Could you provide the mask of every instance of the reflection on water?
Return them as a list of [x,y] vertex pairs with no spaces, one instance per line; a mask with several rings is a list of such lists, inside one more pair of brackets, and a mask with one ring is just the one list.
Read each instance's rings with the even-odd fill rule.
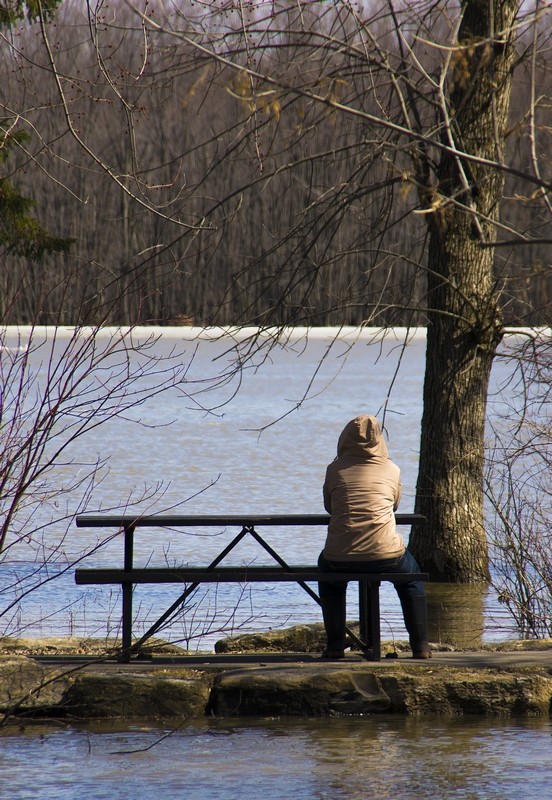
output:
[[465,585],[438,583],[427,583],[426,588],[428,607],[429,641],[452,645],[459,648],[467,648],[478,647],[482,644],[485,627],[484,613],[485,609],[485,599],[489,592],[488,587],[481,585]]
[[2,775],[2,796],[11,800],[74,800],[78,798],[98,800],[166,798],[192,796],[198,800],[233,800],[260,795],[266,800],[292,797],[296,800],[376,798],[380,800],[409,800],[434,797],[449,800],[508,800],[519,797],[521,788],[526,797],[549,797],[550,720],[507,720],[373,717],[250,721],[208,720],[187,724],[171,733],[171,726],[123,725],[93,725],[64,728],[34,726],[21,733],[7,730],[0,732],[0,771]]

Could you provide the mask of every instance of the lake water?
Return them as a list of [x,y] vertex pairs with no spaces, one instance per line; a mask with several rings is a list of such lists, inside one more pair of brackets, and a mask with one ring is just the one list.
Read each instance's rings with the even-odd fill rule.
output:
[[550,797],[550,753],[552,729],[549,720],[421,719],[390,717],[360,717],[316,720],[200,721],[173,728],[171,721],[159,726],[139,724],[94,724],[59,727],[44,724],[21,732],[0,729],[0,751],[1,797],[9,800],[144,800],[192,797],[202,800],[234,800],[261,796],[269,800],[371,800],[418,800],[422,797],[452,800],[516,800],[521,796],[544,799]]
[[[190,328],[139,330],[135,337],[161,336],[148,355],[173,358],[186,369],[186,384],[158,395],[118,419],[105,423],[73,445],[71,462],[60,470],[59,480],[67,481],[95,461],[109,458],[109,473],[85,502],[76,491],[63,497],[70,523],[50,524],[65,509],[42,505],[35,512],[36,535],[12,546],[0,568],[2,598],[8,597],[10,585],[23,597],[2,614],[0,634],[32,636],[65,634],[102,636],[118,632],[121,601],[116,587],[75,587],[73,563],[85,550],[95,551],[85,560],[86,566],[122,566],[122,539],[110,532],[74,528],[72,514],[119,508],[131,513],[236,514],[323,513],[321,487],[326,466],[335,456],[337,438],[345,423],[359,413],[374,413],[384,420],[390,454],[402,469],[403,495],[400,512],[413,510],[419,446],[425,343],[425,330],[394,329],[384,337],[372,329],[292,329],[282,345],[265,333],[263,350],[255,354],[249,345],[250,329],[230,335]],[[284,584],[274,587],[254,586],[245,593],[238,587],[203,588],[163,637],[195,648],[208,649],[224,633],[271,628],[301,622],[321,621],[319,609],[299,587]],[[140,530],[135,537],[136,565],[208,564],[239,531],[210,529]],[[324,543],[324,528],[265,528],[258,531],[288,563],[314,563]],[[137,587],[135,633],[143,631],[175,598],[174,588]],[[514,634],[505,611],[491,592],[481,599],[484,614],[483,631],[478,621],[466,639],[501,638]],[[401,614],[393,587],[385,585],[382,591],[382,630],[385,638],[405,638]],[[52,347],[59,358],[70,339],[70,331],[44,329],[44,345],[31,356],[43,382],[51,365],[47,355]],[[489,409],[495,415],[504,407],[500,387],[508,383],[513,363],[498,358],[494,367]],[[270,557],[248,536],[226,563],[271,563]],[[3,361],[12,353],[25,351],[25,331],[10,329],[4,339]],[[467,591],[459,599],[468,619],[473,608]],[[98,339],[98,348],[110,344],[113,331],[105,331]],[[108,370],[98,371],[94,380],[107,381]],[[48,583],[30,592],[46,575]],[[149,377],[151,389],[160,377]],[[243,369],[235,370],[237,356]],[[99,537],[107,540],[98,550]],[[145,491],[150,499],[138,500]]]
[[[207,394],[193,394],[233,362],[228,339],[197,339],[197,330],[165,330],[156,352],[179,348],[189,360],[188,395],[175,390],[159,396],[122,420],[111,422],[80,442],[65,473],[109,455],[111,472],[83,508],[77,495],[69,497],[69,513],[128,504],[133,512],[204,514],[322,513],[321,487],[326,464],[334,457],[337,437],[344,424],[358,413],[385,413],[390,453],[402,468],[404,493],[401,511],[412,511],[418,458],[425,333],[396,330],[382,342],[371,332],[323,330],[315,333],[292,332],[286,347],[274,346],[258,370],[254,365],[239,377],[242,385],[236,395],[238,375]],[[513,800],[519,796],[550,797],[551,720],[415,719],[383,716],[305,720],[301,719],[170,721],[157,725],[134,723],[64,725],[47,723],[0,729],[0,799],[5,800],[144,800],[192,796],[198,800],[235,800],[260,794],[267,798],[415,800],[422,796],[460,800]],[[118,591],[74,586],[72,558],[97,544],[97,532],[59,523],[50,530],[47,508],[41,510],[45,533],[11,548],[0,568],[3,633],[24,636],[117,634],[120,615]],[[199,597],[162,636],[204,650],[231,630],[261,629],[320,619],[319,609],[298,588],[257,586],[254,593],[237,598],[227,586]],[[144,528],[136,536],[137,564],[205,563],[222,549],[236,531],[159,531]],[[473,599],[468,591],[453,601],[473,642],[512,635],[508,620],[492,593]],[[324,530],[268,529],[259,531],[286,560],[297,563],[314,561],[323,544]],[[135,599],[137,633],[174,599],[174,592],[141,587]],[[382,594],[383,637],[405,636],[394,591],[388,586]],[[88,566],[122,564],[122,541],[118,536],[87,557]],[[496,414],[503,402],[496,389],[510,375],[511,365],[496,361],[490,410]],[[246,541],[233,560],[270,562],[253,541]],[[132,506],[129,498],[161,482],[162,497]],[[9,608],[10,585],[23,594],[45,576],[51,580]],[[11,348],[22,346],[12,333]]]

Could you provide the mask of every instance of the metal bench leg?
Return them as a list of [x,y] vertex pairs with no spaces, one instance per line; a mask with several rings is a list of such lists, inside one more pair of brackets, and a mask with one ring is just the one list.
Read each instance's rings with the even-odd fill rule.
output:
[[377,661],[381,660],[380,606],[379,596],[380,582],[368,583],[363,581],[359,581],[359,617],[360,637],[366,644],[367,650],[371,650],[372,654],[371,660]]
[[131,659],[132,633],[132,617],[133,613],[132,606],[133,584],[126,582],[122,584],[122,650],[119,661],[123,663],[129,663]]
[[368,585],[360,580],[358,585],[359,591],[359,634],[361,639],[366,645],[369,650],[372,646],[371,641],[370,629],[369,609],[370,603],[368,593]]
[[[124,582],[122,585],[122,651],[119,660],[123,663],[129,663],[131,659],[132,633],[132,621],[133,611],[132,607],[133,587],[132,583]],[[124,567],[125,571],[131,571],[133,568],[133,549],[135,525],[130,525],[124,529]]]
[[370,634],[373,653],[373,661],[381,661],[381,644],[380,621],[380,602],[379,597],[380,583],[378,582],[369,585],[370,595]]

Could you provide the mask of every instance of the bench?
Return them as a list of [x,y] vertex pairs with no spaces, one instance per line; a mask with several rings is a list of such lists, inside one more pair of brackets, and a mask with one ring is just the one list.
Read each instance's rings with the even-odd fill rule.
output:
[[[124,532],[124,568],[78,568],[75,572],[75,582],[79,585],[120,585],[122,589],[122,648],[119,660],[127,663],[197,587],[204,583],[296,582],[319,604],[319,597],[307,583],[323,580],[355,581],[359,586],[359,637],[348,629],[348,635],[367,660],[381,660],[380,607],[379,592],[382,580],[395,583],[415,580],[427,580],[427,573],[399,575],[393,573],[377,574],[350,572],[334,575],[322,572],[315,566],[288,565],[258,533],[256,526],[328,525],[329,515],[190,516],[154,515],[141,517],[93,515],[79,515],[76,520],[77,527],[120,527]],[[238,526],[242,529],[209,566],[203,567],[194,566],[141,568],[133,566],[133,538],[136,527],[206,527],[219,527]],[[132,598],[134,586],[141,584],[168,584],[185,584],[185,590],[177,599],[137,642],[132,643]],[[245,535],[251,535],[277,562],[275,566],[219,566],[221,562]],[[418,524],[425,518],[416,514],[396,514],[397,524]]]

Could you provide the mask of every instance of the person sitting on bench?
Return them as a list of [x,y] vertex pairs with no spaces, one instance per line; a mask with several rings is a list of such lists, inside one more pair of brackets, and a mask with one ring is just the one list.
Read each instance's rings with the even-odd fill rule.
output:
[[[400,469],[391,461],[379,422],[374,416],[362,415],[350,421],[345,427],[338,440],[337,457],[327,467],[323,491],[324,506],[330,517],[326,542],[318,562],[321,571],[331,573],[358,571],[370,573],[403,573],[420,572],[417,562],[406,548],[396,529],[394,512],[398,506],[401,494]],[[327,641],[323,657],[331,659],[343,658],[346,644],[346,581],[331,580],[319,582],[319,593]],[[423,581],[413,581],[395,584],[414,658],[431,658],[428,641],[426,597]]]

